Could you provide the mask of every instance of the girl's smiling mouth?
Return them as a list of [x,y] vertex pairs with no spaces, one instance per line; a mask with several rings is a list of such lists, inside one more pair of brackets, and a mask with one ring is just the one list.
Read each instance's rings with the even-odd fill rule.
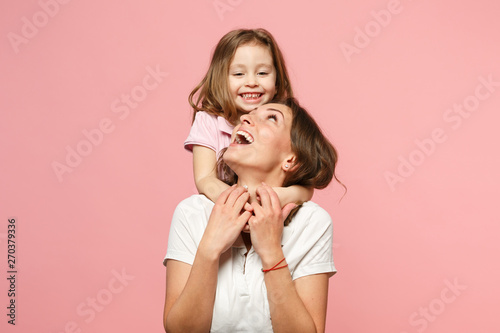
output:
[[260,98],[263,94],[264,93],[243,93],[239,95],[246,100],[251,100]]

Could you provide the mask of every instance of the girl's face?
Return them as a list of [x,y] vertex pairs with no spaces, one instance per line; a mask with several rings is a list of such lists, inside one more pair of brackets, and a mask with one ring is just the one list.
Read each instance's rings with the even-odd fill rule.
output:
[[276,71],[273,62],[272,56],[268,48],[257,44],[242,45],[238,47],[232,60],[229,67],[229,76],[228,80],[230,93],[237,107],[239,112],[247,113],[256,108],[270,101],[274,96],[276,92]]

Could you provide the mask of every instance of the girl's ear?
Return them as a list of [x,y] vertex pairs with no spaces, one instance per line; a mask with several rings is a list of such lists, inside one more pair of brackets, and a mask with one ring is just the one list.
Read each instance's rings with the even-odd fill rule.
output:
[[288,172],[293,171],[297,168],[296,158],[295,155],[291,155],[287,158],[286,158],[282,164],[282,167],[281,167],[284,172]]

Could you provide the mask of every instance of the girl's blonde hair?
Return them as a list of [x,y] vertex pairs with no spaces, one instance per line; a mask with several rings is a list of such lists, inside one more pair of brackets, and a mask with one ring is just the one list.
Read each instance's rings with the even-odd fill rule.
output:
[[234,125],[238,120],[238,111],[234,102],[228,90],[228,77],[230,64],[238,47],[244,45],[261,45],[268,48],[273,59],[273,63],[276,70],[276,93],[274,97],[280,99],[288,97],[293,97],[293,93],[285,63],[283,56],[275,40],[271,34],[264,29],[240,29],[231,31],[221,38],[216,47],[213,54],[210,66],[207,73],[200,83],[193,90],[189,96],[189,103],[194,108],[193,122],[197,111],[204,111],[210,114],[223,117]]

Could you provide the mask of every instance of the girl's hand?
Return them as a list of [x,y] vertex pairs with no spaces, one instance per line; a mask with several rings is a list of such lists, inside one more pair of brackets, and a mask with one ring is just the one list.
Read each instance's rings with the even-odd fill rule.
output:
[[218,258],[224,252],[230,248],[240,234],[252,213],[247,210],[242,211],[249,198],[249,194],[245,188],[234,185],[223,192],[218,198],[212,211],[204,234],[200,244],[200,248],[204,248],[207,254],[212,254]]
[[282,258],[281,239],[284,226],[284,221],[292,209],[296,207],[295,203],[287,204],[282,210],[279,198],[274,190],[269,186],[263,183],[263,185],[258,187],[256,192],[260,199],[260,204],[256,202],[252,203],[253,209],[255,215],[250,217],[248,221],[250,228],[251,241],[255,251],[261,257],[263,264],[267,261],[274,262],[276,257]]

